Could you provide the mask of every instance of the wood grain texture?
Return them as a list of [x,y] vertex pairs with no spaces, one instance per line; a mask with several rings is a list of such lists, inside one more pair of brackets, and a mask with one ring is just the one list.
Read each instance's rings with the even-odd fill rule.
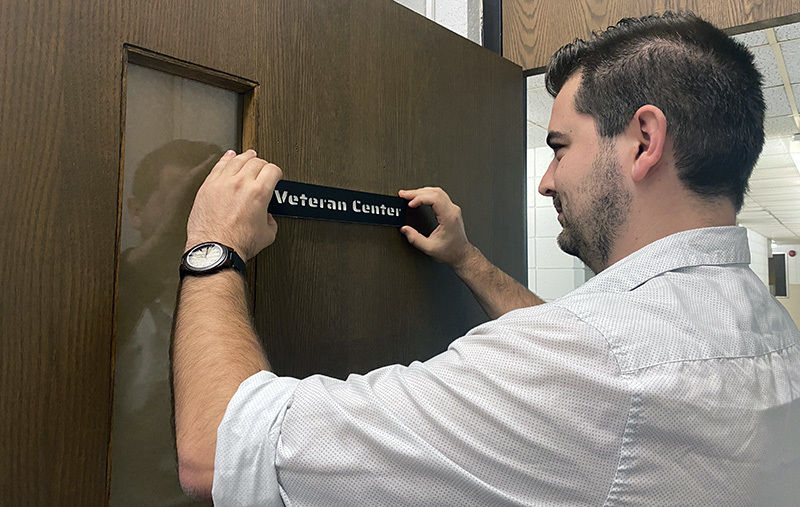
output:
[[[292,45],[270,45],[264,56],[272,71],[261,81],[264,127],[260,150],[281,166],[287,179],[394,195],[398,189],[429,185],[443,186],[463,208],[469,236],[486,254],[519,279],[524,280],[524,230],[522,96],[520,69],[482,48],[469,43],[391,2],[333,2],[309,2],[307,11],[288,3],[273,18]],[[389,364],[423,360],[445,350],[449,343],[486,318],[467,289],[447,267],[436,263],[410,247],[396,229],[361,225],[280,219],[277,243],[258,258],[258,285],[256,289],[256,321],[273,365],[279,373],[301,377],[318,372],[342,378]],[[300,79],[290,70],[299,66],[305,69]],[[313,25],[314,36],[305,36]]]
[[635,17],[672,10],[691,10],[719,27],[735,33],[797,20],[800,12],[800,0],[504,0],[503,5],[503,56],[523,67],[526,72],[537,72],[543,69],[552,54],[561,46],[578,38],[588,38],[593,31],[604,29],[624,17]]
[[113,2],[43,2],[13,1],[0,3],[0,124],[4,133],[0,139],[0,219],[3,233],[0,303],[0,449],[0,488],[3,505],[98,505],[104,502],[110,400],[109,368],[114,292],[113,288],[116,242],[119,136],[120,47],[115,44],[114,30],[120,25],[120,7]]
[[[385,193],[425,184],[443,185],[463,207],[470,238],[512,275],[524,281],[524,150],[523,85],[520,68],[388,0],[241,0],[195,3],[118,0],[76,1],[0,1],[0,161],[0,221],[3,232],[0,303],[0,485],[4,505],[102,505],[106,503],[116,276],[118,249],[123,44],[130,44],[259,83],[259,94],[245,114],[259,126],[244,139],[254,139],[259,153],[282,166],[288,179]],[[486,318],[451,271],[410,248],[395,229],[281,219],[278,242],[257,259],[256,321],[276,370],[300,376],[317,372],[340,376],[386,364],[430,357],[471,326]]]

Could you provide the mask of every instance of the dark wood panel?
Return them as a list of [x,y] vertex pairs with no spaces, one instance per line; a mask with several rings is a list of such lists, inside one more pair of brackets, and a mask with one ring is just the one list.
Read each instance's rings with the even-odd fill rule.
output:
[[[106,500],[119,216],[122,45],[127,43],[259,83],[255,110],[247,116],[258,119],[256,146],[262,155],[284,167],[287,178],[382,193],[431,183],[444,186],[463,207],[470,237],[505,269],[524,280],[524,149],[522,69],[388,0],[243,0],[199,3],[57,0],[0,2],[0,126],[0,222],[3,228],[0,305],[0,468],[3,505],[103,505]],[[258,259],[256,313],[272,362],[279,371],[299,375],[316,372],[340,375],[384,364],[428,358],[484,317],[469,293],[446,267],[436,264],[408,246],[395,229],[281,219],[278,243]]]
[[112,42],[121,14],[113,2],[0,2],[0,95],[3,101],[0,111],[0,221],[3,232],[0,303],[0,434],[0,487],[5,505],[98,505],[104,502],[109,415],[109,364],[112,329],[117,194],[119,110],[119,48]]
[[735,33],[796,20],[800,11],[800,0],[610,0],[606,1],[588,0],[504,0],[503,5],[503,53],[505,57],[519,64],[527,71],[537,70],[545,66],[553,52],[563,45],[577,38],[587,38],[592,31],[604,29],[624,17],[636,17],[668,10],[691,10],[719,27]]
[[[519,278],[524,280],[524,174],[522,85],[520,68],[390,2],[332,2],[310,2],[310,10],[285,9],[278,19],[285,38],[296,44],[269,47],[264,56],[272,69],[262,84],[265,126],[262,153],[278,162],[288,179],[389,194],[403,188],[430,185],[443,186],[463,208],[469,235],[486,253]],[[428,358],[444,350],[450,342],[486,318],[467,289],[446,266],[435,263],[409,246],[397,230],[378,227],[279,219],[278,241],[258,259],[257,322],[273,366],[281,373],[299,377],[318,372],[341,377],[388,364]],[[290,85],[292,68],[302,67],[304,76]],[[303,38],[310,26],[315,27],[313,36]]]

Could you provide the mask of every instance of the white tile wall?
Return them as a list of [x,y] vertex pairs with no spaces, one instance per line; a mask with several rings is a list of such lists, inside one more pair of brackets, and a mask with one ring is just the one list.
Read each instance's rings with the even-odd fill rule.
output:
[[759,277],[763,281],[765,285],[768,285],[768,270],[769,242],[767,238],[756,232],[749,229],[747,230],[749,249],[750,247],[751,260],[750,267]]
[[535,229],[537,236],[544,237],[556,237],[560,233],[562,228],[557,219],[557,212],[553,206],[549,206],[538,209],[535,218]]
[[575,270],[570,268],[562,269],[557,268],[555,269],[537,269],[536,271],[538,294],[542,299],[549,300],[559,298],[574,289],[574,274]]
[[558,245],[555,237],[541,237],[537,235],[535,239],[535,245],[536,251],[535,260],[537,269],[546,268],[573,268],[574,264],[573,257],[563,252]]
[[546,129],[528,120],[527,125],[527,146],[541,146],[545,145],[546,136],[547,134]]
[[527,231],[529,288],[545,300],[552,300],[562,296],[584,283],[586,276],[584,264],[576,258],[565,253],[558,247],[556,238],[562,229],[550,197],[541,196],[538,192],[538,185],[553,157],[552,151],[545,143],[547,125],[553,100],[544,88],[544,80],[542,75],[527,77],[528,99],[527,203],[528,230]]

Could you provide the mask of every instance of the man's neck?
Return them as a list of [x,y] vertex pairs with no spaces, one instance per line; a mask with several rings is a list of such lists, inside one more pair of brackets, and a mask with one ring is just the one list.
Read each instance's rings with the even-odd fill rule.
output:
[[633,210],[624,229],[615,241],[614,246],[604,269],[649,244],[660,239],[679,232],[706,227],[729,226],[735,225],[735,218],[736,214],[733,204],[727,199],[723,198],[710,202],[694,199],[692,203],[684,200],[684,205],[677,205],[671,206],[666,200],[661,207],[652,206],[652,202],[646,209]]

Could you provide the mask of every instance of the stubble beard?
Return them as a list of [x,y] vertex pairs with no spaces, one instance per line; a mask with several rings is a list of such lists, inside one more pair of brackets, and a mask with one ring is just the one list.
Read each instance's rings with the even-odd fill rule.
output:
[[[603,145],[593,163],[592,170],[584,179],[568,200],[567,205],[572,214],[563,209],[560,195],[554,196],[554,204],[562,209],[562,223],[563,229],[557,238],[558,245],[565,252],[582,260],[593,272],[597,273],[605,269],[616,239],[622,227],[626,224],[630,210],[631,196],[621,181],[614,155],[612,142]],[[582,211],[575,211],[575,200],[584,201],[578,205]]]

